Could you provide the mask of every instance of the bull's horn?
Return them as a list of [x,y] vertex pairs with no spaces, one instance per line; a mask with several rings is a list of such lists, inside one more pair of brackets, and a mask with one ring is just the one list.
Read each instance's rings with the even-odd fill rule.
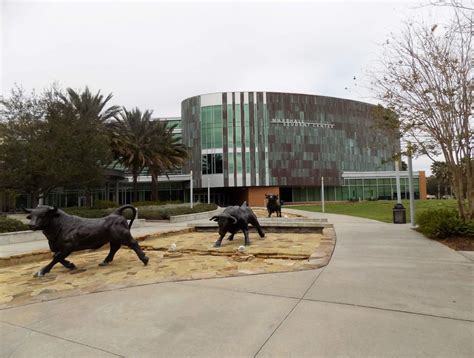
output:
[[230,217],[234,222],[234,224],[236,224],[238,220],[233,216],[231,215],[229,215],[229,219]]
[[213,221],[218,221],[219,217],[218,214],[216,217],[216,215],[212,217],[208,220]]
[[32,211],[32,209],[28,209],[24,207],[22,207],[22,210],[27,213],[31,213]]
[[247,202],[245,201],[244,201],[241,206],[247,206]]

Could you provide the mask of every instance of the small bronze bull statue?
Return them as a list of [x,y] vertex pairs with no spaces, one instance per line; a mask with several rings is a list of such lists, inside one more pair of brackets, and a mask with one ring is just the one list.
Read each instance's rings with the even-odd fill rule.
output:
[[246,201],[240,206],[234,206],[228,207],[220,214],[209,219],[218,222],[219,230],[219,239],[215,242],[214,247],[220,247],[223,239],[227,232],[231,232],[228,240],[232,241],[235,233],[241,230],[243,231],[245,239],[245,246],[250,245],[250,241],[248,231],[248,225],[250,224],[256,228],[261,238],[265,236],[256,216],[250,208],[248,207]]

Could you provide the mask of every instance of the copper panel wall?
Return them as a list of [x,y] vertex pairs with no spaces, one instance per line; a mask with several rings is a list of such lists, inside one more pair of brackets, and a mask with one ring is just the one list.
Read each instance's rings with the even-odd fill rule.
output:
[[187,161],[183,167],[183,172],[188,174],[191,169],[193,172],[193,185],[197,188],[202,186],[201,163],[201,137],[200,133],[201,129],[200,122],[200,96],[197,96],[184,100],[181,105],[182,121],[182,135],[183,143],[189,148],[190,154],[190,160]]
[[320,186],[321,177],[325,177],[325,184],[331,186],[341,185],[341,171],[391,170],[393,166],[388,160],[400,148],[395,133],[381,133],[374,125],[370,118],[370,104],[336,98],[298,94],[274,93],[266,92],[266,106],[269,129],[268,139],[269,145],[269,161],[271,185],[288,186]]

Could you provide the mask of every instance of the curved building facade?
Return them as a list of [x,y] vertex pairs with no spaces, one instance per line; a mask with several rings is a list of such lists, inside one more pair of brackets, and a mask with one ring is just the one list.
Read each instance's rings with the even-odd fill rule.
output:
[[[174,132],[191,151],[191,155],[183,167],[159,177],[159,199],[165,201],[191,201],[212,202],[222,205],[237,205],[245,200],[252,206],[262,206],[265,202],[265,193],[279,194],[285,202],[309,202],[322,200],[322,178],[324,178],[324,199],[330,201],[386,199],[393,200],[397,198],[397,181],[391,157],[401,149],[397,131],[385,132],[376,127],[371,115],[374,106],[366,103],[336,98],[304,94],[269,92],[222,92],[191,97],[181,102],[181,117],[155,118],[176,125]],[[86,195],[91,194],[90,200],[111,200],[121,204],[131,203],[133,186],[131,173],[124,170],[107,177],[105,187],[99,187],[86,194],[82,189],[70,189],[58,188],[46,198],[45,204],[58,205],[62,207],[86,205]],[[24,206],[29,207],[30,198],[27,194],[10,196],[0,193],[0,210]],[[151,179],[146,168],[138,179],[139,201],[151,200]],[[424,172],[414,172],[413,186],[415,198],[426,199],[426,180]],[[409,198],[408,172],[401,170],[398,174],[401,198]],[[190,179],[195,191],[191,191]]]
[[191,148],[192,158],[185,170],[192,170],[195,188],[213,188],[213,193],[220,193],[224,196],[234,196],[234,201],[251,200],[255,195],[261,197],[263,192],[276,191],[287,201],[299,201],[318,200],[322,177],[334,200],[350,199],[354,194],[344,188],[343,172],[382,171],[393,170],[392,156],[401,149],[397,133],[382,133],[375,125],[371,116],[372,104],[336,98],[304,94],[268,92],[222,92],[191,97],[182,102],[181,118],[183,143]]

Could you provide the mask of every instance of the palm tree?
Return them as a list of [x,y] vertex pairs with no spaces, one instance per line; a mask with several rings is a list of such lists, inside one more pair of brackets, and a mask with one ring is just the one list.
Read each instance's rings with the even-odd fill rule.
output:
[[142,113],[138,108],[129,111],[124,107],[120,115],[115,117],[115,121],[110,123],[110,135],[112,151],[117,162],[132,172],[133,182],[133,201],[138,201],[138,177],[140,173],[147,169],[152,178],[152,200],[157,200],[158,196],[158,176],[162,173],[177,167],[182,164],[187,156],[187,150],[180,142],[180,138],[174,136],[173,133],[174,126],[168,126],[167,122],[151,120],[152,111],[146,111]]
[[129,112],[124,106],[118,116],[115,116],[115,120],[109,124],[109,130],[112,152],[117,164],[120,164],[132,172],[133,182],[133,201],[138,201],[138,176],[152,159],[153,153],[153,149],[152,145],[153,139],[153,134],[151,116],[152,112],[148,110],[142,113],[138,108],[133,109]]
[[81,94],[70,88],[66,88],[67,96],[61,94],[60,96],[65,103],[70,103],[81,120],[92,120],[100,123],[104,123],[118,114],[120,110],[120,106],[112,106],[106,109],[105,108],[106,104],[112,99],[112,94],[110,94],[104,99],[99,90],[94,96],[87,87]]
[[153,154],[150,161],[147,164],[152,180],[152,190],[151,201],[158,201],[158,176],[161,174],[173,169],[179,168],[188,156],[187,148],[181,143],[181,138],[172,134],[177,125],[169,126],[166,121],[155,121],[152,123],[154,139],[153,144]]

